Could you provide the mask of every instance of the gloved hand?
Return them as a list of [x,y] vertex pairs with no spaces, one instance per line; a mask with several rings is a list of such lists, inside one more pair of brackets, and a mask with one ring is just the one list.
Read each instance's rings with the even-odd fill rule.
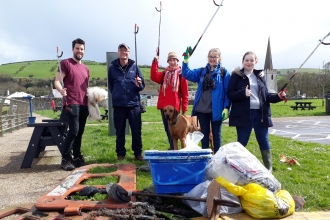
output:
[[188,63],[188,61],[190,57],[190,53],[192,50],[191,46],[188,46],[186,50],[183,54],[184,58],[184,62],[183,60],[184,63]]
[[286,102],[287,102],[286,93],[286,92],[287,91],[285,87],[283,90],[278,93],[279,97]]
[[227,119],[229,114],[228,115],[228,110],[229,109],[225,108],[224,109],[222,112],[222,121],[226,120]]

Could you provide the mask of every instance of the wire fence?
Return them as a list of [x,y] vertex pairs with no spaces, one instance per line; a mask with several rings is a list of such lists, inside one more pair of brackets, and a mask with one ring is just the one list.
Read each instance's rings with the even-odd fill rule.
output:
[[14,130],[18,130],[18,129],[26,127],[27,123],[28,123],[29,111],[29,103],[30,102],[16,99],[7,99],[4,97],[0,97],[0,137],[2,137],[4,133],[8,132],[12,132]]

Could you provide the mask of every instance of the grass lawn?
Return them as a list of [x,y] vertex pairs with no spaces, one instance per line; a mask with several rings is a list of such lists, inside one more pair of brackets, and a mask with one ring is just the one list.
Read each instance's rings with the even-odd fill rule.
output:
[[[293,195],[302,196],[306,201],[303,211],[329,210],[330,199],[327,195],[330,190],[330,170],[329,165],[330,145],[325,145],[314,143],[297,141],[292,139],[269,135],[270,142],[272,147],[273,163],[273,174],[279,181],[282,185],[282,189],[288,190]],[[83,139],[82,151],[88,163],[133,163],[139,166],[146,162],[135,162],[133,153],[130,148],[131,144],[131,135],[126,135],[126,146],[127,152],[126,159],[121,162],[117,162],[117,157],[115,151],[115,136],[108,136],[108,125],[106,120],[100,123],[94,121],[87,124],[99,124],[97,125],[87,125]],[[163,126],[160,114],[156,107],[148,106],[147,112],[142,115],[143,124],[142,128],[143,150],[167,150],[169,146]],[[317,108],[311,111],[307,110],[303,111],[302,110],[294,111],[288,106],[294,105],[294,101],[288,101],[285,105],[284,103],[272,104],[273,117],[304,116],[325,115],[325,107],[321,106],[321,100],[310,100]],[[222,145],[236,141],[236,131],[234,127],[229,127],[226,122],[222,128]],[[146,187],[152,185],[151,173],[137,171],[137,189],[141,190]],[[255,136],[252,133],[247,149],[261,160],[260,151]],[[288,170],[289,165],[279,162],[281,153],[290,158],[296,159],[302,166],[291,166],[292,170]],[[38,111],[35,113],[53,118],[58,117],[50,110]],[[192,106],[189,106],[190,111]]]

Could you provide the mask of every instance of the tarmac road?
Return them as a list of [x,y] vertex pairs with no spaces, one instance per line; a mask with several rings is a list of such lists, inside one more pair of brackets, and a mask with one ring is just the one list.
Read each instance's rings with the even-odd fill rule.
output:
[[310,142],[314,142],[322,144],[330,144],[330,116],[315,116],[311,117],[301,117],[279,118],[272,118],[274,126],[269,128],[269,134],[271,134],[279,136],[286,137],[296,140]]

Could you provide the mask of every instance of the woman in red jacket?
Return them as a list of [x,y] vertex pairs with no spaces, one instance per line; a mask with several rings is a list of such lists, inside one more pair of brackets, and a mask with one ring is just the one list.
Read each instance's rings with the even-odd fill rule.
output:
[[163,122],[170,146],[169,150],[173,150],[173,143],[171,135],[168,128],[168,124],[166,119],[162,111],[163,108],[168,105],[172,105],[179,113],[182,107],[182,114],[185,114],[188,108],[188,98],[189,100],[188,91],[188,82],[181,74],[181,68],[178,64],[179,60],[177,54],[174,52],[169,52],[167,59],[167,63],[169,64],[164,71],[158,72],[159,67],[158,62],[159,57],[157,56],[153,59],[150,75],[150,79],[155,82],[160,84],[157,107],[161,112]]

